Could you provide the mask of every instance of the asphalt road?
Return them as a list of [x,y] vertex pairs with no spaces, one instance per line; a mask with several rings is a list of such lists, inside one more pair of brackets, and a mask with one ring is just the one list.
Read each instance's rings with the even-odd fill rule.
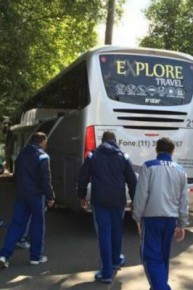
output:
[[[63,289],[86,290],[148,290],[149,287],[141,265],[138,252],[139,244],[139,239],[136,230],[135,225],[128,214],[125,216],[124,225],[124,235],[123,248],[127,263],[122,269],[117,272],[111,285],[107,285],[95,282],[93,278],[95,273],[98,269],[99,262],[97,241],[93,227],[91,214],[83,215],[79,215],[67,210],[51,210],[46,213],[47,225],[45,253],[48,257],[48,262],[37,266],[30,266],[28,250],[16,249],[10,261],[10,267],[5,270],[0,270],[0,290],[6,290],[10,289],[19,290],[59,290]],[[186,237],[184,241],[180,243],[174,242],[172,251],[170,275],[170,284],[173,290],[193,290],[193,277],[192,273],[193,265],[193,220],[191,216],[191,223],[186,233]],[[0,181],[0,216],[8,223],[10,219],[12,211],[14,196],[12,184]],[[2,246],[6,230],[0,227],[0,246]]]

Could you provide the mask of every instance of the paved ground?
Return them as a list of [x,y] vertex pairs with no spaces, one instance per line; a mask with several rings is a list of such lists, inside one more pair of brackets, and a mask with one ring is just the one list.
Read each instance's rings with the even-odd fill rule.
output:
[[[98,264],[98,254],[96,241],[92,223],[92,219],[90,215],[83,216],[75,214],[69,211],[56,210],[47,212],[46,254],[50,257],[47,263],[37,266],[30,266],[28,262],[28,251],[20,250],[16,250],[10,261],[10,268],[6,270],[0,271],[0,290],[35,290],[60,290],[64,289],[89,290],[111,290],[148,290],[149,287],[140,262],[138,252],[139,240],[135,230],[135,226],[128,215],[125,217],[124,230],[124,252],[126,256],[127,262],[125,267],[118,271],[112,284],[108,285],[101,284],[92,280]],[[174,243],[172,252],[170,276],[170,284],[173,290],[193,290],[193,277],[192,273],[193,265],[193,222],[191,217],[191,223],[186,233],[186,239],[181,243]],[[10,219],[13,202],[13,185],[0,182],[0,216],[3,216],[7,221]],[[5,230],[0,229],[0,245],[2,247]]]

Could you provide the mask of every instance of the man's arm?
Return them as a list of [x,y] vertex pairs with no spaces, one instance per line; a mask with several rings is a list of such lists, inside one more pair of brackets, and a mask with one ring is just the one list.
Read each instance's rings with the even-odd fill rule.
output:
[[132,202],[133,201],[136,187],[137,181],[136,175],[133,169],[131,162],[127,159],[126,162],[126,180],[127,186],[129,190],[129,194],[131,198]]
[[134,197],[133,206],[133,213],[132,215],[134,220],[138,223],[140,223],[142,217],[145,209],[148,197],[149,185],[149,172],[145,164],[144,163],[140,171],[139,177],[137,182],[136,189]]
[[[42,187],[43,190],[45,195],[48,202],[48,206],[51,207],[54,203],[54,199],[55,197],[52,185],[51,184],[51,174],[50,169],[49,156],[46,153],[45,157],[46,158],[41,159],[39,169],[40,167],[40,175],[41,179]],[[46,156],[47,155],[47,158]]]
[[81,205],[84,209],[85,208],[87,203],[86,202],[87,188],[89,181],[90,183],[91,173],[91,162],[92,154],[90,154],[85,160],[81,168],[78,180],[77,191],[77,193],[79,197],[81,200]]
[[189,221],[189,198],[187,188],[187,179],[186,175],[185,175],[181,194],[179,204],[179,217],[177,220],[177,226],[174,233],[174,239],[178,242],[182,241],[184,239],[185,235],[185,227],[189,224],[188,219]]
[[183,184],[180,197],[179,204],[179,217],[177,221],[177,226],[181,228],[185,228],[189,223],[189,199],[187,187],[187,179],[186,175],[184,175],[184,179],[182,183]]

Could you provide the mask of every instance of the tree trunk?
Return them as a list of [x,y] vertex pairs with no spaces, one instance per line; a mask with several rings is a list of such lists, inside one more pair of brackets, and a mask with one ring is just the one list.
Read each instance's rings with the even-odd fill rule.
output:
[[105,40],[105,44],[112,44],[113,32],[114,17],[115,9],[115,4],[116,0],[108,0],[108,5],[107,18],[106,23]]

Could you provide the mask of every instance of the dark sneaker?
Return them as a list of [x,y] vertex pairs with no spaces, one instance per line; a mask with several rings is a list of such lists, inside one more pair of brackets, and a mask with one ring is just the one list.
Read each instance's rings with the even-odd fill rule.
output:
[[40,263],[44,263],[48,261],[48,258],[45,256],[43,256],[39,259],[41,260],[30,260],[30,264],[33,265],[39,265]]
[[120,261],[121,259],[120,264],[117,265],[113,265],[113,269],[119,269],[123,266],[125,265],[125,258],[124,254],[120,254]]
[[101,273],[99,270],[95,275],[95,280],[98,281],[108,284],[112,283],[112,279],[110,278],[103,278]]
[[0,256],[0,268],[8,268],[9,267],[9,263],[6,257],[2,256]]

